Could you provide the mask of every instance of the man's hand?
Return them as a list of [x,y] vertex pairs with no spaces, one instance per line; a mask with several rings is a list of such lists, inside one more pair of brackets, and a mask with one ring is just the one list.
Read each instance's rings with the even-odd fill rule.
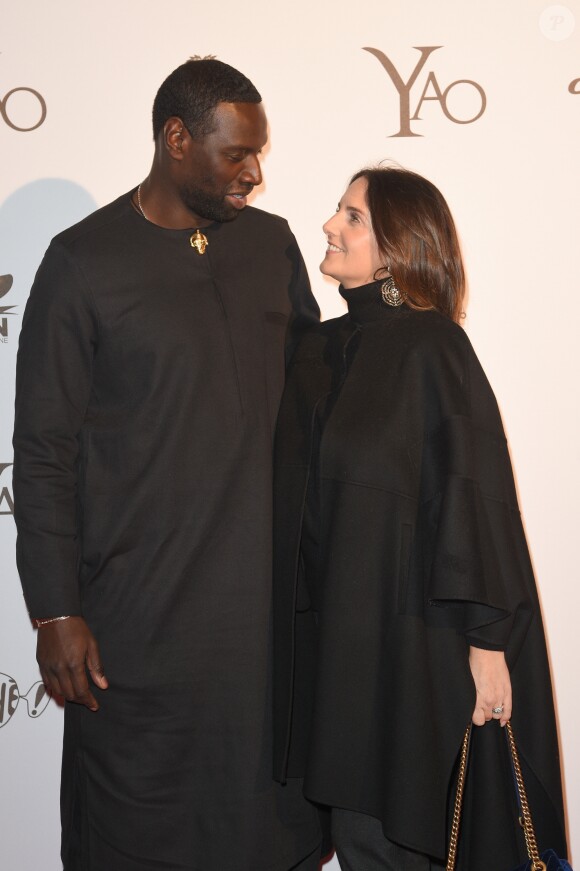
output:
[[[503,652],[486,650],[470,646],[469,661],[476,690],[476,702],[472,718],[474,725],[482,725],[493,718],[499,720],[502,727],[511,718],[512,710],[512,697],[510,677]],[[499,712],[494,714],[494,708]]]
[[87,669],[95,685],[104,691],[109,686],[101,662],[97,642],[82,617],[71,617],[65,620],[47,623],[38,628],[37,647],[37,659],[44,684],[53,692],[62,696],[69,701],[84,705],[94,712],[100,707],[90,688],[87,673]]

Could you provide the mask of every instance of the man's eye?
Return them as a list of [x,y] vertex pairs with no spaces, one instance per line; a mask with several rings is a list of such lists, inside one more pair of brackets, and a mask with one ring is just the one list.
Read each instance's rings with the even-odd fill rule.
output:
[[227,157],[230,161],[235,162],[241,162],[244,158],[246,156],[239,154],[228,154]]

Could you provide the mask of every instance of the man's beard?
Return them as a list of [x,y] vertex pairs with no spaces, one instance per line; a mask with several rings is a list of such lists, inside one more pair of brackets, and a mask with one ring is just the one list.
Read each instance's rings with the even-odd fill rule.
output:
[[242,210],[237,209],[232,205],[225,201],[226,190],[219,194],[212,194],[206,189],[188,184],[181,186],[180,194],[183,202],[190,211],[200,218],[207,220],[221,222],[229,222],[234,220]]

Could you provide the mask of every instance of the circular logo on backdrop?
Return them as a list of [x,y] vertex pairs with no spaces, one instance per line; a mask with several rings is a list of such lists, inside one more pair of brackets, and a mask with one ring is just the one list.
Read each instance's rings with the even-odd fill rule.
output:
[[18,87],[10,89],[0,100],[0,115],[6,125],[19,132],[29,132],[35,130],[44,123],[47,113],[47,107],[44,98],[37,90],[27,87]]
[[543,10],[539,19],[539,28],[542,34],[547,38],[553,41],[562,41],[570,37],[574,31],[575,27],[575,17],[571,10],[566,6],[562,5],[551,5]]

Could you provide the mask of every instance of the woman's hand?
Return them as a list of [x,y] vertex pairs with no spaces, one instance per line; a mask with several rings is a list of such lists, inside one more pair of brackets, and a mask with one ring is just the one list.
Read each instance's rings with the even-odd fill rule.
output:
[[[480,726],[492,719],[498,719],[502,727],[511,719],[512,710],[512,704],[511,681],[505,658],[504,652],[487,650],[470,646],[469,663],[476,690],[476,701],[472,719],[473,724]],[[502,713],[493,713],[493,709],[503,707]]]

